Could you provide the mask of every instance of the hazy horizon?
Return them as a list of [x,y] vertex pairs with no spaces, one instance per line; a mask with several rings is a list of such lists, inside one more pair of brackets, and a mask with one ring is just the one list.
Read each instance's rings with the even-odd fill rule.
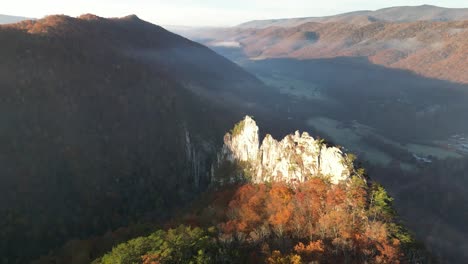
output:
[[431,5],[448,8],[468,8],[468,2],[460,0],[435,1],[401,0],[392,1],[391,5],[386,1],[354,0],[347,0],[339,1],[335,0],[318,3],[313,3],[303,0],[277,1],[273,3],[266,0],[256,0],[250,1],[242,0],[234,2],[222,3],[212,0],[207,0],[202,3],[186,0],[175,0],[171,1],[163,0],[152,1],[144,0],[129,1],[125,0],[103,0],[98,3],[89,0],[79,1],[68,1],[46,0],[40,2],[30,1],[16,1],[7,3],[2,6],[2,13],[6,15],[39,18],[49,15],[58,14],[73,16],[89,13],[104,17],[119,17],[134,14],[147,21],[161,25],[202,27],[206,26],[213,27],[232,26],[253,20],[291,18],[300,17],[328,16],[343,13],[362,10],[374,10],[397,6],[408,6]]

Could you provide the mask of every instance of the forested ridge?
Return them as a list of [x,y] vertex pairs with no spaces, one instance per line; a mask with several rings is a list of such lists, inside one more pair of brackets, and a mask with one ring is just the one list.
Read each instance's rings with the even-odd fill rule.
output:
[[319,177],[293,186],[283,183],[247,184],[227,186],[207,194],[194,203],[191,212],[173,220],[167,225],[167,229],[160,229],[148,236],[140,237],[114,247],[112,251],[97,259],[93,263],[245,263],[434,263],[422,246],[415,241],[411,235],[400,223],[392,206],[392,198],[387,194],[382,186],[376,183],[368,184],[356,175],[349,183],[334,185]]

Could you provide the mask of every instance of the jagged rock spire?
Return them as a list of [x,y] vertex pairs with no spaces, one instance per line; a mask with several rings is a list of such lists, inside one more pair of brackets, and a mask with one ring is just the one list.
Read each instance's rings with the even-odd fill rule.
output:
[[345,156],[338,148],[325,146],[320,140],[316,140],[306,132],[300,134],[298,130],[292,135],[288,135],[280,141],[275,140],[271,135],[267,134],[260,147],[259,142],[258,127],[255,122],[251,117],[247,116],[242,121],[237,124],[232,131],[225,136],[223,149],[218,156],[218,162],[217,167],[221,167],[226,162],[235,164],[244,168],[238,172],[234,178],[231,174],[229,179],[223,179],[223,175],[214,175],[214,179],[220,182],[241,180],[248,174],[251,181],[259,183],[269,181],[282,181],[293,182],[298,181],[302,182],[313,177],[328,177],[332,183],[337,183],[350,177],[350,170],[347,166]]
[[238,160],[239,161],[253,161],[257,160],[258,156],[259,148],[259,138],[258,131],[259,129],[256,123],[250,116],[246,116],[242,121],[235,125],[231,132],[226,134],[224,139],[224,143],[223,152],[227,154],[230,161]]

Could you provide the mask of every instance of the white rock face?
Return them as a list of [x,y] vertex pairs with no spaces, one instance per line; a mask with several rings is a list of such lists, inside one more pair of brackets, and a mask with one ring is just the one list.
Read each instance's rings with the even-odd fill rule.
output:
[[[222,151],[218,157],[218,167],[224,162],[241,162],[243,165],[248,164],[248,173],[251,178],[250,180],[257,183],[269,181],[274,181],[301,182],[314,177],[329,177],[330,181],[335,184],[350,177],[350,171],[345,162],[345,156],[338,148],[325,146],[305,132],[301,134],[297,131],[292,135],[287,136],[279,142],[270,135],[266,135],[261,145],[259,143],[258,127],[253,119],[247,116],[244,120],[239,123],[234,131],[235,135],[226,134]],[[219,182],[225,181],[218,178],[223,175],[214,175],[215,179]],[[240,173],[237,177],[245,176]],[[232,177],[229,181],[236,181]]]
[[246,116],[244,120],[237,124],[238,128],[233,131],[234,135],[226,134],[224,140],[223,153],[227,154],[230,161],[255,161],[258,157],[259,147],[259,143],[258,128],[254,120],[250,117]]

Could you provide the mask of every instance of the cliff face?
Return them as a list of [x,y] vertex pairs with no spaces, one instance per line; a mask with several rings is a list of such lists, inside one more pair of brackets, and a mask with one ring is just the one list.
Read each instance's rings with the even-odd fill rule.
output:
[[186,128],[184,128],[185,136],[185,166],[186,170],[184,172],[190,177],[189,181],[193,183],[193,187],[198,190],[206,186],[209,181],[211,172],[210,170],[210,166],[213,161],[212,155],[216,152],[216,149],[213,142],[206,141],[198,142],[194,142],[190,133]]
[[[333,183],[337,183],[350,177],[350,169],[345,155],[338,148],[325,146],[321,140],[317,140],[312,137],[306,132],[301,134],[297,131],[293,134],[288,135],[280,141],[275,140],[271,135],[267,134],[259,146],[259,140],[258,127],[253,119],[247,116],[244,120],[237,124],[231,132],[225,135],[222,151],[218,155],[218,161],[215,167],[214,174],[214,182],[218,183],[233,182],[241,180],[249,180],[256,183],[275,181],[297,182],[302,182],[312,177],[327,177]],[[226,179],[226,173],[217,173],[218,169],[227,167],[234,165],[234,173],[231,173]]]

